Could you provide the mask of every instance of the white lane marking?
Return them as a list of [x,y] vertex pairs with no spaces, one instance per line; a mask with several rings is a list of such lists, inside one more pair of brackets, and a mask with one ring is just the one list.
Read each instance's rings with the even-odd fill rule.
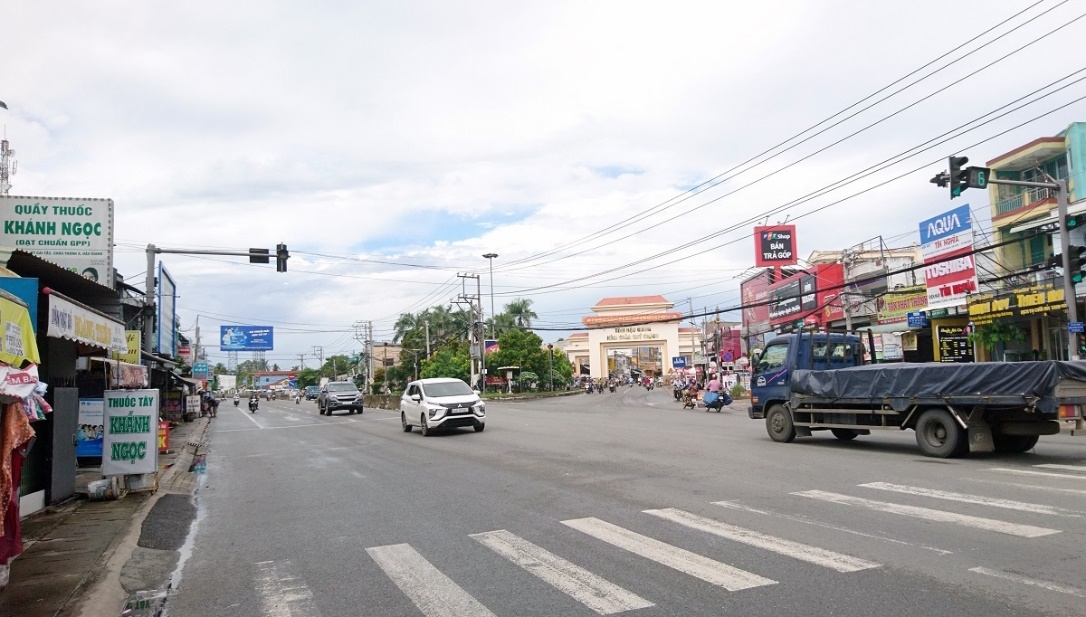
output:
[[[240,407],[235,409],[245,417],[254,423],[258,427],[262,428],[260,424],[256,422],[254,416],[253,418],[251,413],[245,413],[248,411],[246,410],[243,411]],[[225,430],[220,432],[226,432]]]
[[[260,426],[258,423],[259,430],[275,430],[292,429],[316,427],[322,427],[333,426],[348,423],[344,421],[339,422],[334,422],[326,423],[322,422],[299,425],[268,427]],[[226,429],[217,432],[223,433],[252,431],[257,429]]]
[[321,613],[317,607],[311,591],[296,573],[293,563],[289,560],[256,562],[257,573],[254,580],[256,590],[261,599],[265,617],[319,617]]
[[862,487],[945,500],[1034,513],[1047,515],[1077,517],[1081,516],[1064,509],[1056,507],[1010,500],[973,495],[956,493],[934,489],[893,484],[882,482],[873,482],[857,485]]
[[1058,530],[1028,525],[1024,525],[991,519],[926,508],[865,499],[829,492],[813,490],[791,493],[792,495],[801,496],[846,505],[861,507],[873,510],[939,522],[944,522],[1022,537],[1032,538],[1055,534]]
[[536,545],[505,530],[469,535],[497,553],[598,613],[604,615],[650,607],[654,604]]
[[1086,495],[1086,490],[1080,489],[1053,487],[1048,487],[1044,486],[1027,484],[969,478],[964,478],[968,480],[989,484],[994,484],[1018,488],[1031,489],[1052,492],[1058,492],[1071,494]]
[[762,577],[700,555],[636,533],[595,518],[583,518],[561,521],[565,525],[583,532],[598,539],[643,557],[705,581],[732,591],[774,584],[774,580]]
[[953,551],[946,550],[920,544],[913,544],[905,541],[878,535],[870,534],[797,515],[758,509],[735,502],[729,501],[711,502],[723,507],[745,511],[763,515],[774,516],[785,519],[821,527],[832,530],[900,545],[918,547],[945,555],[953,554]]
[[1086,473],[1086,465],[1072,465],[1048,463],[1050,464],[1041,464],[1033,465],[1033,467],[1062,470],[1067,470]]
[[431,564],[408,544],[398,544],[365,549],[378,565],[408,597],[422,613],[428,617],[495,617],[494,614]]
[[1026,470],[1022,469],[1002,468],[989,468],[993,471],[1018,475],[1039,476],[1065,479],[1086,480],[1086,475],[1080,476],[1072,474],[1065,474]]
[[847,555],[773,536],[704,517],[678,509],[668,508],[655,510],[646,510],[645,513],[678,523],[685,526],[738,542],[832,569],[839,572],[851,572],[880,567],[880,564]]
[[1013,574],[981,567],[969,568],[970,572],[981,574],[1026,585],[1039,587],[1047,590],[1070,595],[1082,598],[1086,598],[1086,591],[1072,587]]

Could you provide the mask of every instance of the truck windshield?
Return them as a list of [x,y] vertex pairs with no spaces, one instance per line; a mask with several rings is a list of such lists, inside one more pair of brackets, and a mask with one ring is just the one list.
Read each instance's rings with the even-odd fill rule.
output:
[[781,367],[784,365],[787,355],[788,348],[787,344],[768,345],[758,362],[756,372],[761,373]]

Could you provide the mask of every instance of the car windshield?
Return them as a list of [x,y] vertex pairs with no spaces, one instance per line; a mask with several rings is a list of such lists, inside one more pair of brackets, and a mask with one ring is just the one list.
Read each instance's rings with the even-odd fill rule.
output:
[[434,397],[454,396],[463,395],[470,395],[474,393],[470,387],[462,381],[455,381],[451,382],[446,382],[423,384],[422,389],[427,396]]
[[330,392],[335,392],[356,391],[357,389],[353,384],[347,383],[332,383],[327,385],[327,390]]

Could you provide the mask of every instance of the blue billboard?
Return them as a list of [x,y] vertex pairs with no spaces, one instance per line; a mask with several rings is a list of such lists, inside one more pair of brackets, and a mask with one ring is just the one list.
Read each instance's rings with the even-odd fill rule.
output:
[[269,326],[221,326],[220,351],[273,351],[273,328]]

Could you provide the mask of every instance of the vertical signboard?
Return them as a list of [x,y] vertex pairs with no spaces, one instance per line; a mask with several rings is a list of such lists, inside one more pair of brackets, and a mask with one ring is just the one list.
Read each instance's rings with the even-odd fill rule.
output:
[[103,398],[80,398],[78,410],[78,426],[76,436],[76,457],[101,457],[103,440]]
[[768,297],[770,271],[764,271],[740,284],[742,307],[742,327],[744,336],[754,336],[770,331]]
[[157,472],[159,393],[157,389],[139,390],[106,391],[104,398],[104,428],[101,472],[104,476],[152,473]]
[[921,222],[919,226],[922,254],[924,259],[928,309],[947,308],[964,305],[968,294],[977,291],[977,281],[972,247],[971,215],[969,205],[965,204],[938,216]]
[[794,225],[775,225],[773,226],[758,226],[754,227],[755,251],[755,264],[759,267],[777,267],[797,264],[796,229]]
[[158,262],[158,285],[157,289],[158,295],[157,301],[158,305],[157,317],[157,340],[156,349],[159,354],[168,358],[173,358],[177,355],[176,342],[176,284],[163,264]]
[[113,201],[109,199],[53,197],[12,196],[2,195],[0,199],[0,246],[24,250],[106,287],[113,288]]

